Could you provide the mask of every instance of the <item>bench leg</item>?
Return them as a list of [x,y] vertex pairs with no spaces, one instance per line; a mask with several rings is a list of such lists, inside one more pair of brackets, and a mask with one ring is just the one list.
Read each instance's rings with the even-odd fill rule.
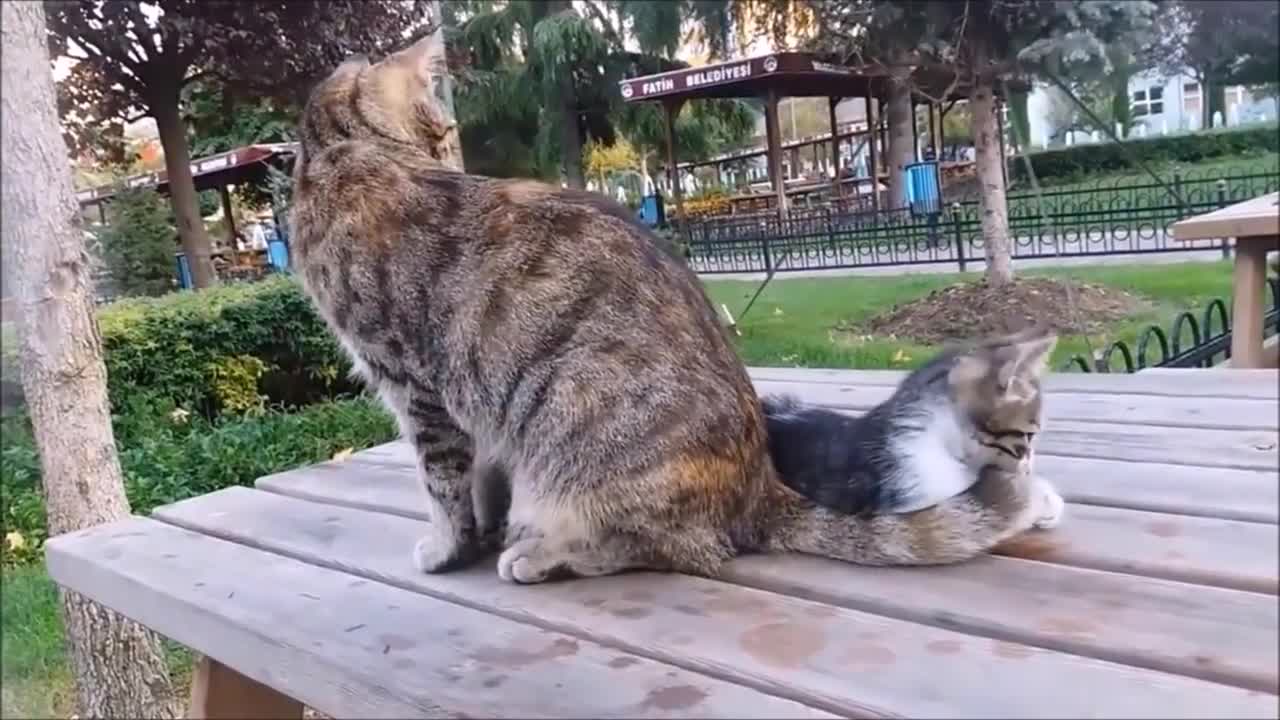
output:
[[201,657],[193,677],[188,718],[203,720],[255,720],[298,719],[303,718],[303,707],[301,703],[245,676],[207,657]]
[[1248,242],[1237,242],[1233,283],[1234,289],[1231,347],[1232,351],[1230,367],[1235,368],[1259,368],[1263,366],[1262,347],[1263,311],[1265,299],[1265,266],[1266,254],[1271,243],[1257,240]]

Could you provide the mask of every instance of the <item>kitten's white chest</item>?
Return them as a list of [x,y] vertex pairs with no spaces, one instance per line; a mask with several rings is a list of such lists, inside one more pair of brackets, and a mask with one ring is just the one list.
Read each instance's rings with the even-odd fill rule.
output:
[[893,506],[890,511],[898,513],[912,512],[936,505],[967,490],[976,480],[976,475],[964,462],[967,440],[966,435],[950,411],[940,409],[929,418],[923,431],[904,438],[895,444],[894,449],[898,459],[899,470],[894,480],[904,498]]

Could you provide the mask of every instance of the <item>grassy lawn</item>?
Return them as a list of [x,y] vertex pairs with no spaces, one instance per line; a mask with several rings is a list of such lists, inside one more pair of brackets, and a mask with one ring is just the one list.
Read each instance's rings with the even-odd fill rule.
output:
[[[1153,163],[1149,166],[1163,179],[1170,179],[1177,172],[1196,179],[1218,176],[1225,177],[1280,172],[1280,154],[1269,152],[1260,152],[1253,154],[1206,159],[1195,163]],[[1043,179],[1040,184],[1044,189],[1061,192],[1097,190],[1100,185],[1113,184],[1121,185],[1150,184],[1155,182],[1148,173],[1142,170],[1127,170],[1113,173],[1092,175],[1086,179],[1079,180],[1052,178]],[[1032,191],[1030,183],[1023,181],[1009,191],[1018,194]]]
[[0,718],[67,717],[74,704],[72,677],[63,648],[63,637],[56,590],[41,566],[4,569],[3,590],[0,594],[0,639],[3,649],[0,659]]
[[[837,326],[858,324],[876,314],[950,284],[981,277],[977,273],[869,277],[793,278],[775,277],[745,318],[738,318],[740,354],[749,365],[877,369],[905,369],[919,366],[936,350],[891,337],[862,338],[836,330]],[[1168,332],[1173,319],[1180,310],[1202,308],[1214,297],[1230,298],[1231,265],[1228,261],[1212,263],[1195,262],[1144,266],[1138,265],[1059,269],[1028,269],[1020,275],[1066,277],[1125,289],[1153,301],[1152,311],[1109,326],[1104,334],[1090,337],[1094,349],[1103,349],[1112,340],[1125,339],[1132,343],[1147,324],[1158,324]],[[737,317],[761,282],[708,280],[706,284],[713,301],[725,304]],[[1083,337],[1062,337],[1052,361],[1055,368],[1088,348]]]

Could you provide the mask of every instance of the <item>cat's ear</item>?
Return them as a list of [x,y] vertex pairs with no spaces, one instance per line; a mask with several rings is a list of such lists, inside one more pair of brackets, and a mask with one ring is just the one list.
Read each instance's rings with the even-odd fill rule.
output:
[[363,54],[353,54],[344,59],[334,71],[335,76],[358,73],[365,68],[369,67],[370,63],[368,57]]
[[1041,377],[1047,368],[1048,359],[1058,340],[1056,333],[1046,332],[1038,335],[1027,335],[1020,337],[1019,341],[1009,347],[997,375],[998,387],[1002,390],[1008,390],[1015,379],[1032,379]]
[[424,36],[409,46],[387,57],[383,62],[399,64],[410,68],[425,85],[429,85],[432,78],[443,72],[444,50],[441,33],[431,33]]

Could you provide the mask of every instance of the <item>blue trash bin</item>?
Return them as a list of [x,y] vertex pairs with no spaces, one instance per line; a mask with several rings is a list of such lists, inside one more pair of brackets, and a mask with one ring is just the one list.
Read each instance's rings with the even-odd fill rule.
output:
[[268,262],[276,272],[283,272],[287,271],[289,262],[288,249],[286,243],[282,240],[274,238],[268,242]]
[[179,252],[175,254],[176,268],[180,289],[191,289],[193,285],[191,272],[189,262],[184,253]]
[[934,161],[926,161],[905,166],[907,181],[906,188],[908,205],[913,216],[927,216],[939,214],[942,208],[938,163]]

